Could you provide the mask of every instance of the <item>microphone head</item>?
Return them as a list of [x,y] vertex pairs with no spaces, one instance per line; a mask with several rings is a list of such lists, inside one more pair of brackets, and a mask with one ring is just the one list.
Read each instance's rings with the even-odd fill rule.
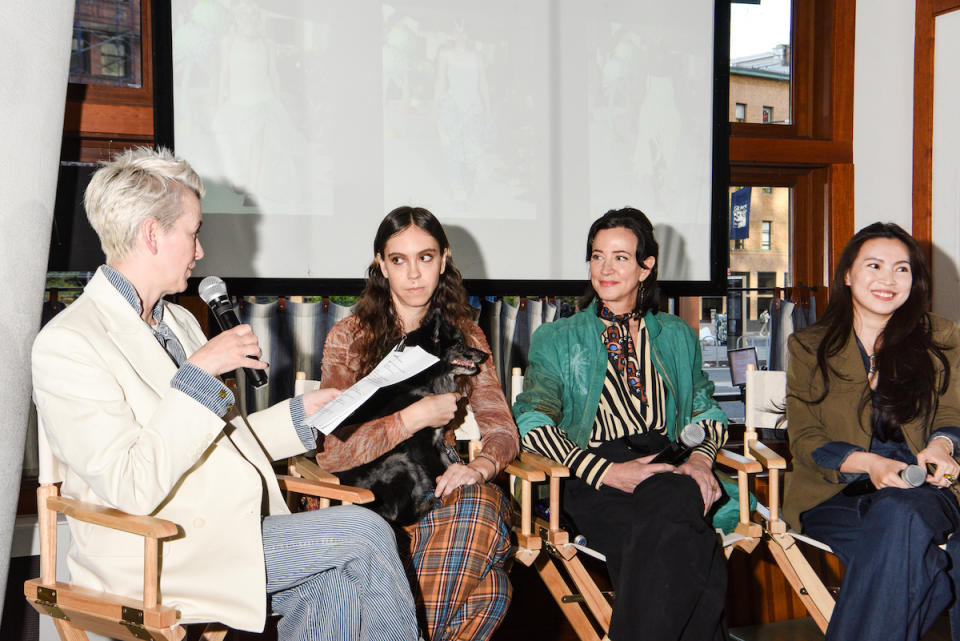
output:
[[925,483],[927,474],[921,466],[915,464],[909,465],[900,472],[900,478],[912,487],[919,487]]
[[206,276],[200,283],[198,287],[198,294],[205,303],[210,304],[223,298],[228,298],[227,290],[224,281],[220,278],[216,276]]
[[679,441],[681,442],[687,447],[691,448],[699,445],[705,440],[705,431],[702,426],[696,423],[689,423],[683,427],[679,435]]

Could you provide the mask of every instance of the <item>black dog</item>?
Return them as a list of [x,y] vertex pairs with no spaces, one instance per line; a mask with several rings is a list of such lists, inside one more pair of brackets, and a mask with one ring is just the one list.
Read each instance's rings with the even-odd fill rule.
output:
[[[445,425],[431,428],[424,428],[389,452],[370,462],[336,474],[343,484],[370,489],[376,498],[368,507],[396,525],[403,526],[417,522],[439,502],[432,494],[436,480],[454,460],[444,442]],[[381,389],[343,422],[348,425],[361,423],[391,414],[426,396],[458,391],[456,376],[479,374],[479,366],[489,355],[467,345],[461,332],[452,324],[442,319],[438,312],[423,321],[421,327],[407,335],[404,346],[418,346],[439,358],[439,362],[404,381]]]

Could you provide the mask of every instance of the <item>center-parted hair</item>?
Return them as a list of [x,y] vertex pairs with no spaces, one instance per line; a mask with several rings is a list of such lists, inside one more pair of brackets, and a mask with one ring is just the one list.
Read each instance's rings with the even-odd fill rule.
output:
[[[931,277],[924,255],[915,239],[897,224],[877,222],[862,229],[847,243],[838,260],[832,280],[828,305],[817,325],[824,327],[825,333],[816,350],[817,368],[823,382],[822,394],[816,399],[798,399],[811,404],[821,403],[828,395],[830,376],[841,377],[828,362],[844,348],[853,330],[854,311],[851,290],[844,280],[866,241],[880,238],[898,240],[908,251],[912,280],[910,294],[905,302],[894,311],[881,333],[874,351],[877,370],[877,385],[872,395],[867,387],[860,404],[861,410],[872,396],[874,412],[874,434],[882,440],[903,440],[900,426],[918,418],[927,419],[935,412],[938,397],[947,391],[950,375],[949,366],[942,346],[934,342],[928,311],[930,301]],[[932,359],[941,362],[943,375],[938,378]]]
[[[378,228],[373,242],[374,259],[368,268],[366,284],[355,311],[360,327],[358,341],[361,376],[368,374],[404,334],[402,326],[393,303],[388,280],[381,271],[375,256],[384,257],[386,244],[390,238],[411,226],[415,226],[425,231],[437,241],[441,254],[451,247],[441,224],[429,210],[419,207],[401,206],[388,213]],[[472,310],[468,303],[461,275],[448,252],[444,271],[440,274],[437,286],[431,298],[427,316],[436,311],[460,330],[467,342],[471,342]],[[465,376],[461,384],[462,392],[466,393],[470,383]]]
[[[638,291],[634,311],[642,315],[649,311],[656,313],[660,311],[660,291],[657,280],[659,261],[659,247],[654,235],[653,226],[644,213],[637,209],[629,207],[615,210],[610,210],[593,222],[589,230],[586,245],[586,260],[588,264],[591,259],[595,237],[600,230],[623,228],[632,232],[637,237],[636,258],[638,265],[651,256],[655,258],[654,266]],[[585,309],[597,296],[591,282],[588,281],[585,292],[578,300],[579,309]]]

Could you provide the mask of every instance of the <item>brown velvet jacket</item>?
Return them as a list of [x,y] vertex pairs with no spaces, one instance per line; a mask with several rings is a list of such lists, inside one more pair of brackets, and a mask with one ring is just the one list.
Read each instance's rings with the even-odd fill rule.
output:
[[[842,489],[839,471],[819,466],[813,461],[812,453],[829,442],[842,441],[869,450],[872,432],[871,422],[872,406],[867,393],[867,377],[856,341],[852,332],[844,347],[829,363],[839,373],[830,375],[830,392],[820,404],[805,403],[802,399],[817,398],[823,391],[822,377],[816,367],[816,350],[824,334],[823,328],[815,325],[791,335],[788,343],[790,355],[787,382],[787,404],[788,432],[792,457],[792,469],[786,473],[783,512],[785,520],[794,528],[800,529],[799,515],[834,495]],[[934,341],[943,347],[950,367],[950,378],[947,392],[940,397],[934,415],[924,420],[918,419],[902,426],[906,442],[914,454],[925,448],[933,431],[946,426],[960,426],[960,339],[956,325],[948,319],[930,314]],[[942,377],[942,365],[931,357],[931,364]],[[868,398],[858,417],[857,410],[865,394]]]
[[[481,434],[482,452],[495,460],[499,471],[517,456],[519,445],[518,433],[490,357],[481,366],[480,372],[474,379],[469,401]],[[344,441],[337,437],[338,430],[325,437],[319,446],[316,458],[318,465],[330,472],[345,470],[370,461],[390,450],[410,436],[400,417],[400,412],[368,422],[353,430],[345,430],[349,435]],[[322,387],[347,388],[358,380],[360,364],[355,342],[360,332],[357,317],[351,316],[337,323],[327,335],[324,349],[321,380]],[[489,354],[490,349],[480,328],[474,324],[468,341],[472,346]],[[452,432],[447,435],[449,441],[453,438]]]

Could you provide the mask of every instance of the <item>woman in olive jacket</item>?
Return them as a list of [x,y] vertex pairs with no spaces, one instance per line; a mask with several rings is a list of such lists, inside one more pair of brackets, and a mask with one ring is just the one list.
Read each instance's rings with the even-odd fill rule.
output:
[[[845,577],[827,632],[826,639],[918,640],[942,611],[953,605],[960,571],[960,541],[952,540],[945,551],[939,548],[960,525],[955,482],[960,468],[953,455],[960,441],[960,391],[957,368],[960,341],[955,323],[928,313],[930,274],[916,240],[895,224],[874,223],[855,234],[840,256],[831,289],[831,298],[821,321],[791,337],[787,390],[788,433],[794,462],[786,478],[784,513],[787,520],[810,535],[829,544],[845,566]],[[921,487],[910,487],[900,473],[914,463],[929,471]]]

